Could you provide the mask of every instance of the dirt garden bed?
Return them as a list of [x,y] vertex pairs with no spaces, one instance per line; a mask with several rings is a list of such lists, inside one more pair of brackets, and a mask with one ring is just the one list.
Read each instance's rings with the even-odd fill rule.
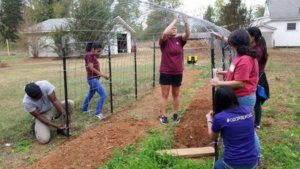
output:
[[[27,169],[44,169],[49,168],[56,169],[70,169],[85,168],[83,169],[95,168],[104,163],[113,156],[113,149],[117,148],[121,149],[130,144],[134,144],[146,136],[146,131],[150,128],[161,128],[158,118],[160,114],[159,109],[160,88],[156,88],[153,92],[145,96],[133,104],[127,109],[117,113],[108,118],[105,122],[101,122],[97,127],[87,132],[82,134],[76,138],[72,138],[43,156],[30,166],[26,166]],[[181,124],[176,128],[176,147],[189,147],[206,146],[210,143],[207,136],[205,115],[211,107],[210,95],[209,90],[202,89],[197,92],[195,100],[188,106],[188,110],[183,118]],[[194,81],[196,80],[196,75],[200,72],[193,70],[186,70],[184,76],[183,88],[185,88]],[[206,86],[203,88],[207,88],[210,86]],[[26,168],[24,166],[20,168]]]
[[175,138],[176,148],[184,148],[199,147],[212,146],[212,145],[207,132],[207,124],[205,115],[212,109],[211,90],[208,90],[212,87],[208,84],[207,85],[198,91],[193,100],[191,104],[188,106],[186,115],[182,118],[181,124],[177,127],[176,126],[175,134]]

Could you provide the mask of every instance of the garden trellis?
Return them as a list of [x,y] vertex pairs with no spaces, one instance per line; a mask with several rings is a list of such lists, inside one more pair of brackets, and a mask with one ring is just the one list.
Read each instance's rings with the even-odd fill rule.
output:
[[[103,51],[99,59],[101,70],[111,75],[110,81],[100,80],[106,90],[108,95],[104,109],[104,113],[117,111],[149,92],[157,85],[159,75],[160,51],[158,41],[165,27],[171,22],[175,15],[179,15],[178,30],[179,33],[183,32],[183,26],[182,17],[184,13],[157,5],[145,1],[134,0],[130,1],[120,1],[121,5],[130,7],[127,13],[120,12],[112,10],[118,3],[104,3],[92,8],[84,15],[80,13],[74,13],[71,19],[67,17],[68,25],[64,31],[64,36],[59,38],[64,40],[62,46],[64,50],[65,68],[62,60],[38,60],[25,66],[15,62],[13,66],[21,66],[20,76],[16,76],[13,78],[7,77],[7,84],[1,84],[3,89],[12,89],[16,91],[16,94],[10,94],[9,98],[1,97],[1,107],[3,107],[3,112],[16,112],[19,116],[24,114],[21,104],[9,104],[6,99],[16,100],[20,100],[24,95],[23,87],[28,81],[48,80],[55,85],[57,94],[59,99],[64,99],[66,95],[70,99],[75,101],[77,110],[74,115],[75,117],[72,121],[72,127],[76,126],[76,120],[83,120],[76,117],[76,113],[81,112],[82,101],[86,95],[88,90],[86,79],[85,65],[83,59],[86,45],[90,40],[101,42],[103,47]],[[187,15],[192,34],[187,44],[184,49],[184,59],[188,56],[199,56],[199,66],[212,66],[202,63],[203,58],[213,58],[215,64],[211,67],[228,67],[230,60],[230,51],[228,47],[216,38],[212,44],[210,33],[211,30],[218,32],[227,37],[230,32],[225,29],[205,20]],[[136,5],[140,13],[132,17],[126,17]],[[51,36],[45,32],[41,32],[37,29],[35,34]],[[9,90],[2,90],[1,95],[8,95]],[[13,72],[13,68],[7,67],[2,70]],[[91,107],[95,107],[96,98],[93,98]],[[1,127],[1,131],[7,130],[14,131],[13,127],[5,129]],[[30,70],[35,73],[28,74],[24,72]],[[6,121],[11,121],[15,119],[9,119]],[[63,82],[66,77],[66,83]]]
[[[130,22],[136,25],[142,25],[139,30],[135,30],[122,18],[123,14],[115,12],[111,14],[103,13],[103,16],[99,15],[102,11],[97,8],[93,11],[91,11],[83,18],[72,19],[70,28],[78,28],[75,26],[83,27],[84,29],[71,29],[71,33],[67,36],[70,41],[61,45],[66,47],[66,55],[62,58],[65,60],[69,56],[78,54],[81,58],[84,56],[86,44],[90,41],[100,42],[104,45],[104,49],[100,58],[101,67],[102,71],[109,73],[110,77],[109,82],[102,81],[110,96],[108,100],[110,112],[113,113],[114,107],[118,108],[126,105],[125,102],[136,99],[141,96],[155,86],[158,75],[158,68],[160,56],[158,42],[157,42],[164,29],[172,20],[175,15],[179,16],[179,32],[183,32],[183,28],[182,16],[187,16],[192,34],[190,40],[193,41],[199,41],[200,46],[187,47],[183,50],[185,54],[194,55],[203,54],[211,57],[211,70],[217,67],[225,69],[231,60],[230,52],[223,42],[215,39],[210,34],[211,31],[218,32],[224,36],[228,36],[230,32],[225,29],[205,20],[190,16],[175,10],[166,8],[144,1],[127,1],[128,4],[122,4],[125,6],[132,6],[139,4],[138,8],[143,11],[140,15],[134,18],[135,22]],[[80,67],[68,68],[67,72],[75,71],[73,77],[71,74],[69,82],[74,83],[69,96],[74,99],[74,97],[76,102],[81,103],[85,92],[87,91],[85,82],[85,69],[83,61]],[[92,29],[85,29],[90,26],[93,25]],[[217,152],[217,146],[215,143],[215,148]],[[78,74],[82,75],[78,79]],[[214,87],[211,92],[214,93]],[[117,27],[118,23],[121,27]],[[75,84],[79,84],[80,88]],[[217,159],[217,153],[215,158]]]

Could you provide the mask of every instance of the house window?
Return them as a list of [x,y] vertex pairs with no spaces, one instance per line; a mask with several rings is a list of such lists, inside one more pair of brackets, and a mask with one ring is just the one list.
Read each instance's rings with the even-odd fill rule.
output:
[[287,26],[287,30],[296,30],[296,23],[288,23]]

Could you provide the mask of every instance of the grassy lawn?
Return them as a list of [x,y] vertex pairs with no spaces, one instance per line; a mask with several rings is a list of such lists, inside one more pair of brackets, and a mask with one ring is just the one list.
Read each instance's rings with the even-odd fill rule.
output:
[[300,96],[300,49],[276,49],[269,52],[270,59],[266,70],[271,90],[271,98],[263,107],[262,124],[262,128],[258,133],[260,137],[262,146],[262,152],[264,157],[263,162],[263,167],[266,168],[300,168],[300,163],[299,159],[300,155]]

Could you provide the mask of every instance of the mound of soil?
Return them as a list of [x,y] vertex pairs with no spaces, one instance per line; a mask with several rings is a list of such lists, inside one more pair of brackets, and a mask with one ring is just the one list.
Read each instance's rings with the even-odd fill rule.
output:
[[0,61],[0,68],[8,67],[8,64],[2,61]]
[[209,138],[207,130],[207,126],[206,115],[212,108],[211,90],[208,90],[212,88],[211,87],[208,83],[207,85],[198,91],[195,97],[190,105],[188,106],[187,111],[180,124],[176,129],[175,132],[175,136],[176,148],[186,148],[197,147],[212,146],[211,141]]

